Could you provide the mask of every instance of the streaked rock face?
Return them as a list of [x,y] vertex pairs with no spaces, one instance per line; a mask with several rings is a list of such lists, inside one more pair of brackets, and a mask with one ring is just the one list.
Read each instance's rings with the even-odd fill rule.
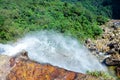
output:
[[10,69],[10,65],[9,61],[10,57],[4,55],[0,55],[0,80],[6,80],[6,76],[7,76],[11,68]]
[[[101,78],[103,77],[101,77],[97,78],[89,75],[78,73],[70,71],[60,68],[59,68],[55,66],[53,66],[49,64],[42,64],[32,61],[28,58],[27,54],[23,55],[23,54],[19,55],[18,55],[14,57],[9,57],[4,55],[0,55],[0,80],[105,80]],[[111,78],[110,80],[112,80]]]
[[[49,64],[41,64],[30,60],[28,57],[26,52],[21,52],[21,54],[14,57],[9,57],[4,55],[0,55],[0,80],[101,80],[97,78],[92,76],[83,74],[70,71],[60,68],[59,68],[55,66],[53,66]],[[26,53],[24,56],[23,53]]]
[[17,61],[15,65],[10,72],[7,77],[7,80],[100,80],[96,78],[91,76],[82,74],[69,71],[68,71],[64,69],[53,66],[49,64],[41,64],[28,60],[19,59],[19,61]]

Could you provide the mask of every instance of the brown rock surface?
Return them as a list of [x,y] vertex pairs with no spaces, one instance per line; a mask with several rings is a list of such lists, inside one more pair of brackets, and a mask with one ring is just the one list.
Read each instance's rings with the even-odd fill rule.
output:
[[19,61],[17,61],[14,65],[14,66],[10,72],[7,77],[7,80],[101,80],[97,78],[92,76],[79,73],[71,72],[73,71],[68,71],[64,69],[60,68],[47,64],[39,64],[39,63],[28,60],[19,59]]

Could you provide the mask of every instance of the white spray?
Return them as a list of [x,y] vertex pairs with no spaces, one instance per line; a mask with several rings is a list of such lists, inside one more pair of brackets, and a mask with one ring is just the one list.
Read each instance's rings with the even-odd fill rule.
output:
[[28,51],[28,55],[30,59],[41,63],[48,63],[52,65],[56,66],[69,70],[77,72],[84,73],[87,71],[96,71],[94,70],[101,71],[101,70],[104,71],[106,70],[106,68],[102,66],[99,62],[96,57],[95,57],[91,54],[90,53],[86,48],[78,43],[78,41],[69,37],[65,37],[62,35],[54,32],[42,31],[40,32],[35,32],[37,33],[27,35],[19,41],[11,45],[12,44],[0,44],[0,53],[3,54],[7,55],[12,56],[16,55],[17,53],[24,49],[24,50]]

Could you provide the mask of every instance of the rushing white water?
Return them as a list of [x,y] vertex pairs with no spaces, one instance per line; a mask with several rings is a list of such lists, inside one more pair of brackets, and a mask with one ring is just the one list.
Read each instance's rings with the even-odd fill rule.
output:
[[107,69],[101,65],[97,59],[92,55],[90,53],[86,48],[78,43],[77,40],[73,39],[69,37],[65,37],[62,35],[54,32],[42,31],[41,32],[37,32],[33,34],[29,34],[27,35],[23,38],[17,42],[13,44],[0,44],[0,53],[3,54],[11,56],[13,56],[15,55],[23,49],[28,51],[28,54],[29,58],[35,61],[42,63],[48,63],[53,65],[56,66],[69,70],[73,71],[78,72],[84,73],[89,70],[89,71],[93,71],[97,70],[98,71],[102,70],[104,71]]

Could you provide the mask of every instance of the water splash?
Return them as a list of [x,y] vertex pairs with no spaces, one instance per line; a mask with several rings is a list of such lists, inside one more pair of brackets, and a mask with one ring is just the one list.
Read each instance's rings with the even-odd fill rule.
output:
[[38,32],[31,34],[26,35],[26,36],[17,42],[13,44],[0,44],[0,53],[3,54],[7,55],[12,56],[16,55],[17,53],[24,49],[28,51],[28,54],[29,58],[35,61],[42,63],[48,63],[53,65],[56,66],[69,70],[77,72],[84,73],[89,70],[90,71],[105,71],[106,69],[105,67],[101,65],[97,59],[97,58],[90,54],[90,53],[84,46],[80,45],[76,39],[73,39],[69,37],[65,37],[62,35],[54,32],[42,31],[40,32]]

